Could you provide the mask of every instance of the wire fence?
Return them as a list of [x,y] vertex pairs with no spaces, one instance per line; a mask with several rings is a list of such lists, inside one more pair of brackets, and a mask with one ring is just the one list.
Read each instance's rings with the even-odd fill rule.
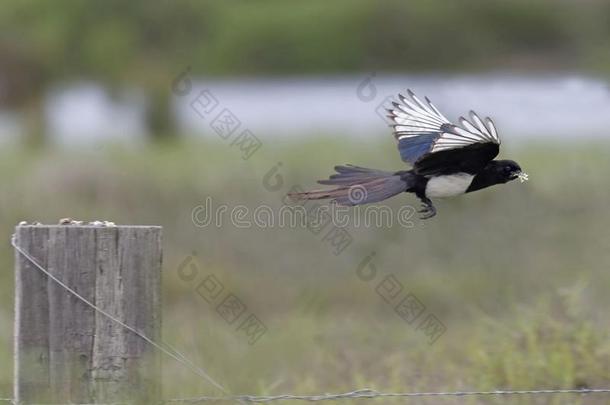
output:
[[218,397],[206,396],[195,398],[173,399],[164,401],[167,403],[187,403],[194,404],[208,402],[231,401],[241,401],[253,403],[266,403],[275,401],[296,400],[314,402],[318,401],[369,398],[367,399],[396,397],[397,398],[420,397],[450,397],[483,396],[521,395],[578,394],[583,395],[587,394],[606,393],[610,393],[610,389],[579,389],[537,390],[525,390],[469,391],[443,392],[420,392],[398,393],[386,393],[368,389],[362,389],[349,392],[334,394],[306,395],[297,395],[289,394],[269,396],[259,396],[245,395]]
[[[455,397],[478,396],[484,397],[495,396],[554,395],[569,394],[573,395],[600,394],[610,394],[610,388],[588,389],[553,389],[519,390],[425,392],[406,392],[402,393],[382,392],[370,389],[360,389],[343,393],[328,393],[313,395],[300,395],[290,394],[259,396],[253,395],[228,395],[228,391],[211,377],[204,369],[196,365],[179,351],[166,343],[155,341],[96,306],[49,272],[30,255],[17,245],[15,234],[10,240],[13,247],[39,270],[68,292],[93,309],[122,327],[146,341],[150,345],[173,359],[211,385],[225,394],[224,396],[204,396],[188,398],[179,398],[162,400],[161,404],[181,403],[196,404],[200,403],[228,401],[244,403],[263,403],[292,400],[315,402],[320,401],[333,401],[347,399],[405,398],[420,397]],[[0,402],[16,404],[15,400],[11,398],[0,398]],[[76,405],[89,405],[87,404],[72,404]]]
[[[163,404],[198,404],[208,402],[232,402],[255,403],[267,403],[277,401],[283,401],[292,400],[314,402],[321,401],[351,399],[403,398],[416,397],[456,397],[477,396],[481,397],[498,396],[552,395],[565,394],[582,395],[606,393],[610,393],[610,389],[557,389],[535,390],[511,390],[477,391],[433,392],[407,392],[403,393],[385,392],[381,392],[370,389],[360,389],[355,391],[333,394],[329,393],[314,395],[303,395],[287,394],[266,396],[244,395],[222,396],[205,396],[189,398],[183,398],[167,399],[160,402]],[[0,402],[5,402],[14,403],[13,399],[1,398]],[[119,405],[123,403],[104,404],[107,405]],[[75,405],[90,405],[88,404],[72,404]]]
[[16,235],[12,234],[11,243],[14,248],[29,261],[40,271],[57,284],[85,304],[93,309],[97,312],[113,322],[139,337],[156,349],[180,363],[186,368],[222,392],[226,394],[227,392],[224,388],[207,374],[206,371],[197,366],[179,351],[175,349],[171,346],[163,342],[157,342],[147,336],[141,332],[123,322],[97,306],[93,303],[85,298],[56,277],[33,258],[29,253],[24,251],[16,242]]

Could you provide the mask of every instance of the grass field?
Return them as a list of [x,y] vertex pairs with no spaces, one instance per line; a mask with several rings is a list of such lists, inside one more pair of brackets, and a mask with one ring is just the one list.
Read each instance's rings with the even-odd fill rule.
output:
[[[8,243],[13,226],[21,220],[55,223],[62,217],[89,220],[106,219],[123,224],[156,224],[164,226],[164,340],[183,351],[234,393],[270,394],[339,392],[360,388],[397,391],[475,390],[597,387],[610,386],[610,348],[609,331],[610,241],[608,203],[610,199],[610,143],[561,144],[550,149],[537,142],[504,149],[502,157],[515,158],[530,175],[528,184],[513,183],[437,204],[439,216],[424,222],[414,219],[412,227],[346,227],[353,242],[337,256],[324,236],[303,228],[240,228],[225,221],[222,227],[193,225],[192,210],[210,197],[215,205],[281,208],[283,195],[295,184],[310,188],[316,179],[327,177],[335,163],[350,163],[384,169],[399,169],[403,165],[386,135],[378,142],[349,143],[319,135],[307,141],[269,141],[246,162],[238,150],[220,142],[159,145],[129,149],[108,145],[89,151],[44,150],[36,152],[14,149],[0,151],[0,236],[6,238],[0,249],[0,375],[0,398],[11,395],[12,349],[13,252]],[[267,326],[267,332],[252,346],[245,335],[227,322],[196,291],[199,281],[212,274]],[[432,345],[418,323],[402,320],[375,289],[390,274],[425,307],[422,317],[433,314],[447,329]],[[167,398],[219,393],[170,359],[164,359],[164,393]],[[608,396],[515,397],[511,403],[608,404]],[[509,403],[506,399],[396,400],[396,403]],[[359,267],[372,252],[377,278],[367,282],[357,275]],[[185,282],[179,270],[189,257],[198,270],[196,279]],[[404,204],[417,205],[417,200],[405,194],[386,202],[395,212]]]

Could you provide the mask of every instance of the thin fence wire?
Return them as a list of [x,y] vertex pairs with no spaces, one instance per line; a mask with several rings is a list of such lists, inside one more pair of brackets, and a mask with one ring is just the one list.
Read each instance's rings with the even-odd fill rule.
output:
[[52,280],[81,301],[102,315],[141,338],[155,348],[180,363],[192,372],[215,387],[225,394],[228,393],[226,389],[209,376],[207,372],[196,365],[180,352],[167,344],[156,342],[139,331],[123,322],[107,312],[103,310],[79,294],[52,274],[36,261],[29,253],[24,251],[21,247],[17,245],[15,233],[10,240],[13,247],[39,270]]
[[[276,401],[296,400],[314,402],[319,401],[366,398],[371,399],[379,398],[437,397],[491,396],[510,395],[591,394],[610,393],[610,389],[560,389],[475,391],[391,393],[377,391],[370,389],[360,389],[349,392],[333,394],[303,395],[286,394],[266,396],[244,395],[204,396],[189,398],[182,398],[168,399],[161,402],[165,404],[176,403],[185,403],[194,404],[208,402],[233,401],[255,403],[264,403]],[[11,237],[11,245],[38,269],[48,277],[88,306],[107,318],[129,331],[140,337],[156,349],[162,352],[184,366],[222,392],[227,395],[227,390],[220,384],[210,377],[206,371],[196,365],[179,351],[164,342],[158,343],[95,305],[75,291],[53,275],[41,265],[30,255],[16,244],[16,234]],[[6,398],[0,398],[0,402],[6,402],[14,404],[14,399]]]
[[360,399],[364,398],[371,399],[377,398],[402,397],[454,397],[477,396],[521,395],[577,394],[583,395],[587,394],[610,393],[610,389],[578,389],[536,390],[519,390],[473,391],[439,392],[386,393],[368,389],[361,389],[349,392],[334,394],[306,395],[295,395],[291,394],[268,396],[261,396],[245,395],[218,397],[208,396],[193,398],[187,398],[166,400],[165,403],[187,403],[194,404],[208,402],[233,401],[240,400],[245,402],[258,403],[264,403],[276,401],[295,400],[315,402],[319,401],[349,399]]

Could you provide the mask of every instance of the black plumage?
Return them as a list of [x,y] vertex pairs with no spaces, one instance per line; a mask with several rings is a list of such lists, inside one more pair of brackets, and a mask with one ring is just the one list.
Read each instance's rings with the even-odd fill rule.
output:
[[509,160],[493,160],[499,153],[500,141],[494,124],[490,118],[481,119],[471,110],[469,119],[459,117],[460,126],[454,125],[446,119],[427,97],[423,103],[412,91],[408,90],[408,97],[399,94],[400,103],[393,103],[388,116],[393,122],[394,133],[402,160],[411,165],[412,169],[392,172],[370,169],[352,165],[335,166],[336,173],[327,180],[320,180],[320,184],[336,186],[331,189],[289,194],[296,199],[334,199],[338,204],[353,206],[381,201],[403,192],[413,193],[424,203],[421,212],[423,220],[437,214],[431,198],[455,196],[517,179],[526,180],[527,176],[516,162]]

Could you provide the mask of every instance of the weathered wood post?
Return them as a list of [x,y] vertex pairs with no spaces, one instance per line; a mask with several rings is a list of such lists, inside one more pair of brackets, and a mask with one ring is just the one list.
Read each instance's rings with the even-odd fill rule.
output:
[[[15,399],[22,403],[93,403],[125,401],[136,403],[154,403],[160,399],[160,354],[143,339],[84,303],[37,268],[32,262],[17,251],[16,255],[15,376]],[[44,225],[27,225],[16,227],[16,244],[49,272],[94,305],[153,340],[158,341],[160,337],[161,315],[160,298],[162,249],[160,227],[146,226]]]

